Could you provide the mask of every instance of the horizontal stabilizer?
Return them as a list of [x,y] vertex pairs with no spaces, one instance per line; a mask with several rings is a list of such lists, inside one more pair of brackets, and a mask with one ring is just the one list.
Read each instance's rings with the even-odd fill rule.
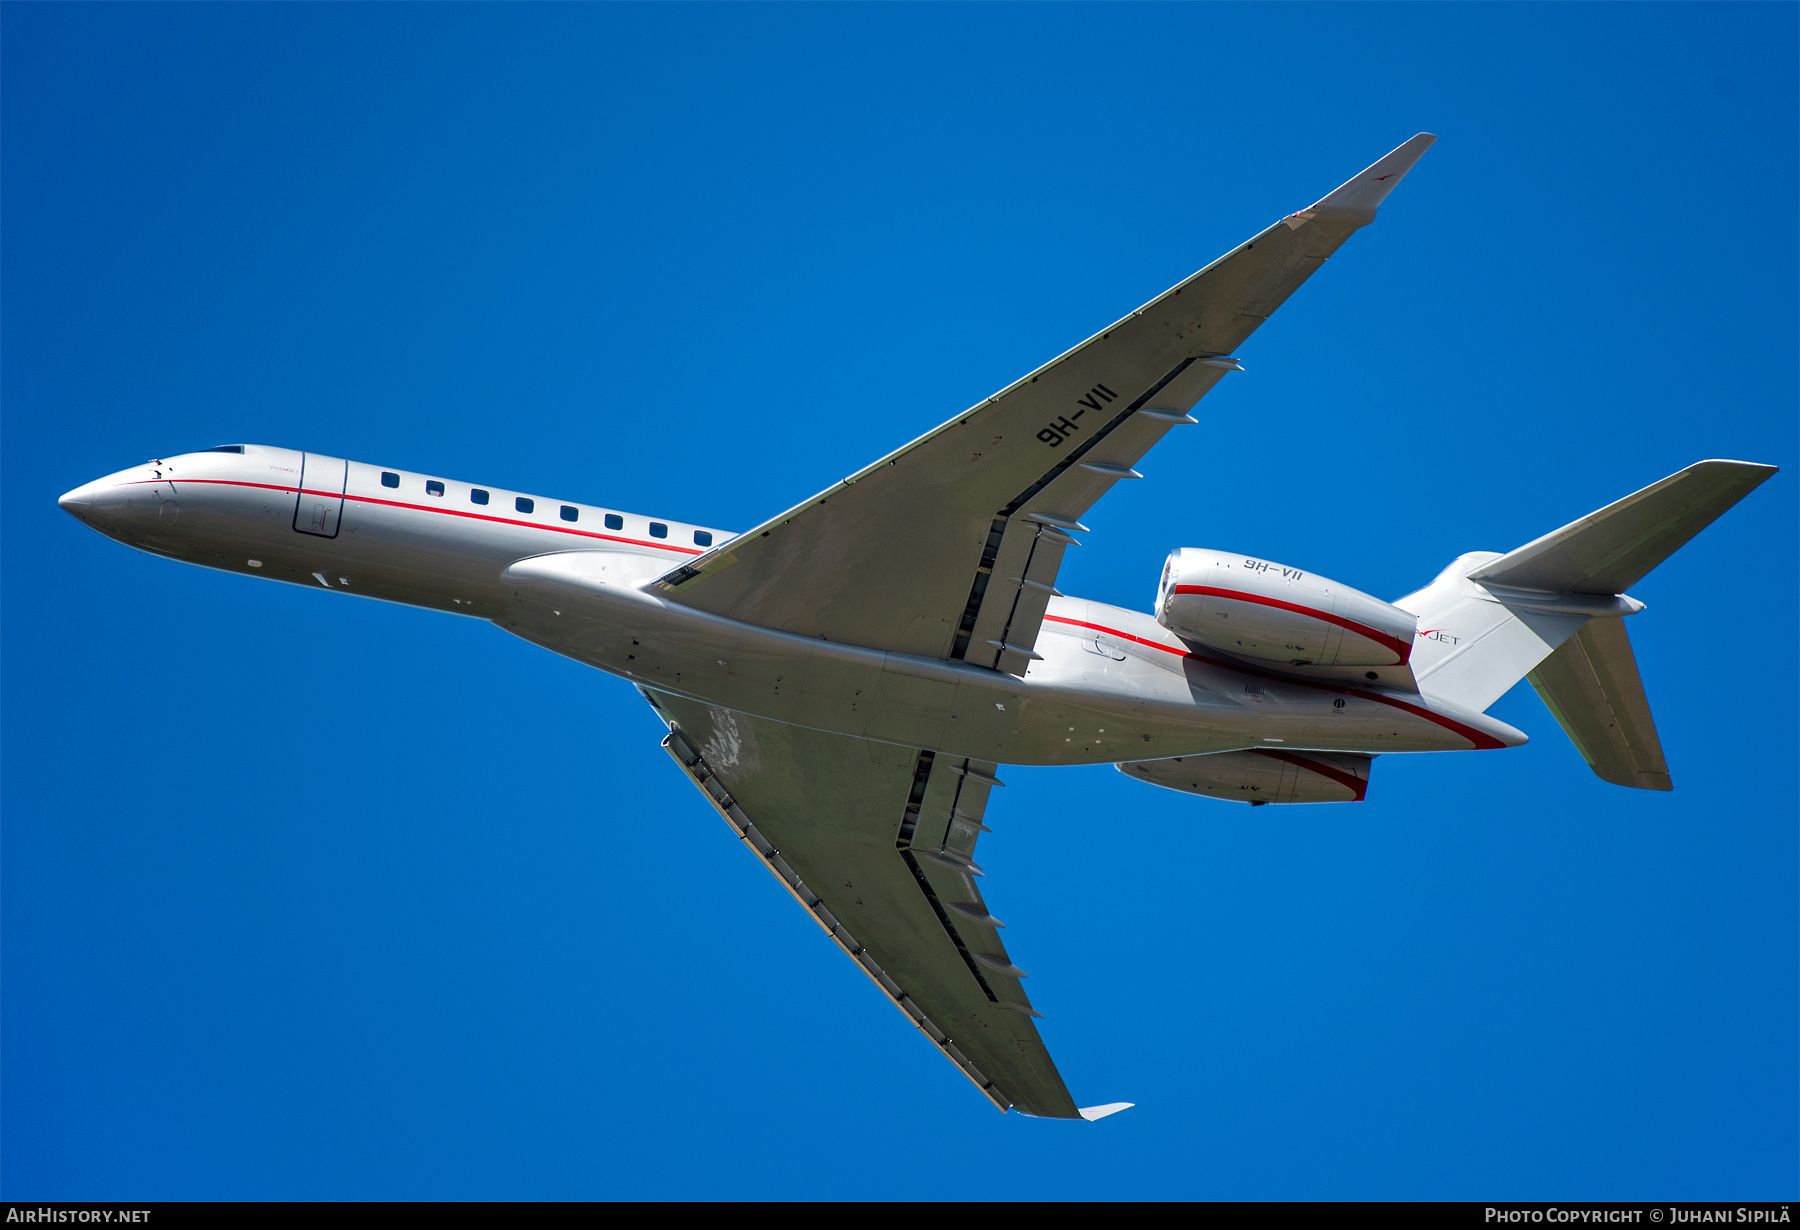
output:
[[1125,1102],[1120,1102],[1080,1108],[1079,1113],[1082,1118],[1091,1122],[1101,1119],[1133,1106],[1136,1104]]
[[1471,580],[1522,589],[1613,595],[1623,592],[1777,471],[1775,466],[1727,460],[1704,460],[1511,552],[1468,574]]
[[1660,742],[1622,618],[1593,618],[1533,670],[1527,678],[1597,776],[1610,783],[1633,788],[1668,791],[1672,786]]

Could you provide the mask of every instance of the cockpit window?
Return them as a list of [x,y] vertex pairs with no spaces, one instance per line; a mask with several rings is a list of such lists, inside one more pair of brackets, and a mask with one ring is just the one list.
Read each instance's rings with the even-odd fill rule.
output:
[[201,450],[199,451],[217,453],[242,454],[245,452],[245,446],[240,444],[236,445],[217,446]]

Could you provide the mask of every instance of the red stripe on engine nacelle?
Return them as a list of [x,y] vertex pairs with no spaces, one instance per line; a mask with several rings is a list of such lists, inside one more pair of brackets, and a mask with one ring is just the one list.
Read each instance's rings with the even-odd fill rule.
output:
[[1405,664],[1409,661],[1412,645],[1366,625],[1316,609],[1252,593],[1198,585],[1177,585],[1174,593],[1214,596],[1268,606],[1293,612],[1334,624],[1391,649],[1399,655],[1395,664]]
[[1292,752],[1276,749],[1257,748],[1248,750],[1261,755],[1289,763],[1327,778],[1351,790],[1354,796],[1351,801],[1364,801],[1367,783],[1359,778]]
[[1399,709],[1441,726],[1469,740],[1476,749],[1489,750],[1505,748],[1506,744],[1472,727],[1408,702],[1350,686],[1300,679],[1236,662],[1209,658],[1190,649],[1173,647],[1102,625],[1046,614],[1044,621],[1086,628],[1179,656],[1192,658],[1203,663],[1289,685],[1357,697]]

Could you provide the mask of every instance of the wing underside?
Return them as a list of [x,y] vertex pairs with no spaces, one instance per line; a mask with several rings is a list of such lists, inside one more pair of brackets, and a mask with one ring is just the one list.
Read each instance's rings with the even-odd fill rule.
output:
[[646,697],[671,729],[663,746],[747,846],[884,994],[999,1107],[1044,1117],[1073,1118],[1080,1116],[1033,1024],[1034,1011],[999,933],[1004,924],[991,915],[977,884],[981,869],[972,860],[996,766],[779,723],[646,689]]
[[1421,133],[1312,207],[1291,215],[1088,340],[952,420],[813,498],[661,578],[660,590],[675,600],[719,615],[811,636],[935,658],[954,658],[1019,674],[1026,669],[1061,560],[1081,515],[1118,481],[1137,477],[1133,466],[1228,371],[1238,366],[1230,354],[1358,228],[1373,220],[1378,204],[1433,141]]

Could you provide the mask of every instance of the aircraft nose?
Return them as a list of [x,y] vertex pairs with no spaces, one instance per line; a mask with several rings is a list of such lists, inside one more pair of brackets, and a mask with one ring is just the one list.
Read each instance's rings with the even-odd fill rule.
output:
[[59,507],[80,519],[85,519],[84,515],[91,510],[95,501],[95,494],[92,483],[80,486],[61,495],[58,500]]
[[105,479],[84,484],[65,493],[58,498],[59,507],[87,525],[96,525],[108,513],[117,501],[117,484]]

